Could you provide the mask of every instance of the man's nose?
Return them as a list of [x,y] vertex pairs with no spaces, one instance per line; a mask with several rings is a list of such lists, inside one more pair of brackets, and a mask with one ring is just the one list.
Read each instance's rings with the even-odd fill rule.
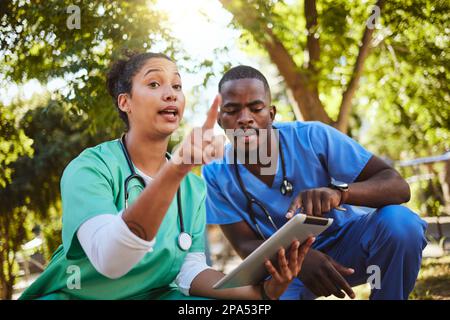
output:
[[248,109],[249,108],[242,108],[240,112],[239,111],[238,121],[238,125],[244,127],[248,126],[253,125],[254,121],[254,120],[251,113]]

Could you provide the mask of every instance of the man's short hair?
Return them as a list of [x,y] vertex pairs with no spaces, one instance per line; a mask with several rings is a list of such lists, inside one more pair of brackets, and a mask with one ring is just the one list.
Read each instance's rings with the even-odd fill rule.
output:
[[243,65],[238,66],[234,67],[227,71],[223,76],[219,82],[218,87],[220,93],[225,82],[232,80],[245,79],[257,79],[262,81],[267,94],[268,94],[270,98],[270,88],[266,78],[260,71],[252,67]]

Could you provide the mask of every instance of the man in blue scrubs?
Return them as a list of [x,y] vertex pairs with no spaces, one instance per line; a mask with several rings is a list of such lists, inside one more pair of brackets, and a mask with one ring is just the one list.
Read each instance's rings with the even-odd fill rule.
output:
[[[410,193],[409,186],[397,171],[347,136],[327,125],[317,122],[299,122],[273,123],[276,112],[275,106],[271,105],[270,89],[264,76],[256,69],[246,66],[238,66],[228,71],[219,82],[219,90],[223,99],[218,122],[236,147],[228,144],[224,159],[213,162],[203,168],[203,175],[207,183],[207,223],[218,224],[238,254],[243,258],[247,256],[297,212],[300,211],[310,215],[334,218],[333,225],[318,237],[306,257],[299,277],[283,295],[282,299],[313,299],[319,296],[355,297],[351,287],[367,282],[371,283],[371,299],[407,299],[414,286],[420,267],[423,249],[427,243],[424,236],[426,224],[418,215],[400,204],[409,201]],[[370,212],[362,210],[361,206],[375,208]],[[261,157],[261,150],[268,150],[266,157]],[[258,204],[248,205],[254,198]]]

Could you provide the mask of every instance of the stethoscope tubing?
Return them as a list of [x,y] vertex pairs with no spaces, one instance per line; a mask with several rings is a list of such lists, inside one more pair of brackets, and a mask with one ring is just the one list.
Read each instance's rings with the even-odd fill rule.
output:
[[[137,174],[131,161],[125,141],[125,134],[123,134],[119,141],[124,155],[131,173],[125,180],[124,184],[125,190],[124,189],[125,195],[125,210],[128,206],[128,196],[129,198],[128,189],[128,183],[133,179],[137,179],[145,188],[146,184],[144,178],[138,174]],[[182,243],[183,239],[186,239],[186,237],[189,237],[188,242],[192,241],[191,237],[185,230],[183,218],[182,208],[181,201],[181,190],[180,186],[177,190],[177,208],[178,216],[180,224],[180,234],[178,238],[179,246],[185,251],[189,249],[191,244]],[[168,153],[166,156],[169,159]]]
[[[263,233],[257,221],[255,212],[252,207],[252,203],[253,204],[257,205],[263,212],[275,230],[278,230],[278,228],[274,222],[273,219],[268,211],[260,201],[253,197],[247,190],[243,182],[239,172],[237,160],[237,153],[235,148],[233,152],[234,158],[234,169],[239,185],[245,196],[247,200],[247,206],[250,218],[261,238],[265,240],[266,238]],[[279,144],[279,149],[282,168],[283,180],[282,185],[288,184],[293,186],[291,182],[287,179],[286,175],[286,171],[281,141],[281,135],[280,133]],[[289,195],[292,193],[292,189],[288,193],[282,195]]]

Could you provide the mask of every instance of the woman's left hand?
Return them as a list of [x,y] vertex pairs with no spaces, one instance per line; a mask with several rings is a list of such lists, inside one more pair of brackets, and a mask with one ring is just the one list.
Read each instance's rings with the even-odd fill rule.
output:
[[300,272],[304,258],[308,251],[314,241],[314,237],[309,237],[301,246],[299,241],[297,240],[292,243],[289,255],[289,263],[283,247],[278,252],[278,265],[279,270],[278,271],[268,259],[264,265],[272,277],[270,279],[263,282],[263,288],[267,296],[271,299],[276,300],[282,295],[292,281],[297,277]]

